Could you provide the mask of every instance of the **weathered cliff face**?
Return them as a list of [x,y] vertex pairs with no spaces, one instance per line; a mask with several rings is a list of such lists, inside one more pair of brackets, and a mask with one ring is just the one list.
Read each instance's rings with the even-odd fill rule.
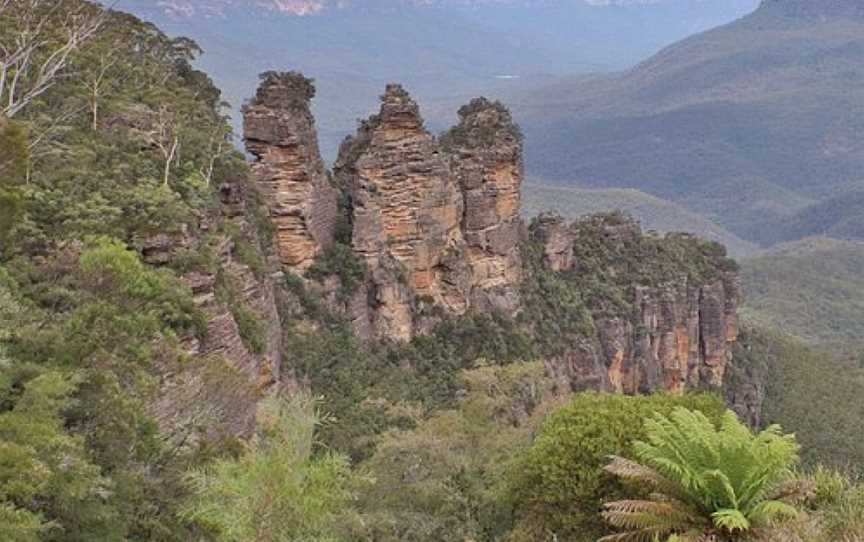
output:
[[[657,237],[643,234],[637,223],[621,214],[592,217],[569,225],[553,214],[537,218],[529,235],[519,216],[523,175],[521,135],[505,106],[480,98],[459,109],[460,123],[437,139],[425,129],[418,105],[400,85],[388,85],[378,113],[360,124],[357,134],[344,140],[332,177],[341,194],[331,189],[318,155],[308,101],[314,92],[308,80],[293,74],[266,76],[255,101],[245,111],[247,148],[259,159],[252,165],[259,185],[263,187],[279,234],[277,240],[285,267],[303,277],[309,292],[352,325],[361,338],[406,341],[431,331],[439,322],[468,314],[496,312],[546,356],[550,373],[571,389],[591,389],[634,394],[663,389],[675,392],[722,386],[730,350],[737,337],[738,282],[721,248],[686,236]],[[551,336],[537,326],[566,330]],[[333,240],[335,222],[346,225]]]
[[[546,264],[554,270],[579,276],[595,275],[590,266],[599,266],[609,286],[616,284],[627,295],[623,305],[612,306],[604,302],[595,302],[591,308],[596,337],[589,337],[569,353],[551,362],[552,369],[578,389],[597,389],[632,394],[662,389],[674,392],[698,389],[719,389],[723,384],[725,373],[738,332],[737,308],[740,298],[739,278],[733,270],[706,269],[700,273],[681,270],[673,274],[660,267],[655,278],[633,267],[649,268],[656,264],[642,257],[651,253],[645,247],[649,239],[635,221],[617,216],[589,217],[566,227],[558,216],[546,215],[536,221],[532,230],[532,239],[542,245]],[[654,258],[663,258],[664,254],[654,254]],[[682,237],[677,240],[685,243],[689,240]]]
[[315,92],[312,82],[301,75],[293,72],[285,74],[268,73],[264,75],[256,96],[243,110],[246,150],[256,158],[251,167],[257,183],[266,198],[276,230],[280,259],[287,270],[302,273],[332,241],[336,221],[338,192],[330,184],[324,164],[320,156],[313,116],[310,111],[310,102]]
[[536,218],[537,225],[532,232],[534,239],[542,244],[544,264],[550,269],[557,272],[572,269],[574,265],[573,248],[574,238],[563,218],[559,215],[552,213],[545,213]]
[[177,262],[186,250],[203,251],[202,243],[212,242],[213,266],[189,271],[181,277],[192,291],[195,304],[206,322],[205,333],[183,337],[183,347],[190,359],[180,366],[159,367],[161,380],[160,392],[151,410],[166,434],[185,440],[196,434],[211,439],[248,435],[254,428],[257,405],[261,398],[279,388],[292,385],[293,377],[290,368],[283,372],[282,332],[278,308],[278,261],[261,261],[261,269],[254,269],[238,255],[244,250],[257,250],[250,247],[257,235],[251,223],[247,187],[239,181],[220,186],[221,211],[211,216],[201,216],[200,231],[214,231],[229,223],[234,235],[215,235],[208,240],[187,231],[171,236],[162,234],[142,241],[139,248],[146,263],[156,266],[170,265]]
[[459,183],[464,201],[462,229],[466,244],[465,256],[472,273],[471,286],[471,306],[481,310],[488,308],[515,311],[519,303],[517,288],[521,275],[521,260],[518,248],[522,223],[520,218],[521,188],[524,175],[521,135],[508,110],[501,104],[479,98],[460,109],[458,125],[442,136],[442,145],[451,158],[453,172]]
[[402,340],[410,338],[415,332],[414,299],[424,299],[443,308],[450,314],[462,314],[467,310],[470,277],[464,263],[465,242],[460,227],[464,206],[460,192],[437,140],[425,130],[418,106],[399,85],[389,85],[383,97],[380,113],[364,123],[355,137],[345,140],[334,172],[341,186],[345,187],[351,200],[352,248],[369,270],[374,302],[371,313],[372,325],[379,335]]

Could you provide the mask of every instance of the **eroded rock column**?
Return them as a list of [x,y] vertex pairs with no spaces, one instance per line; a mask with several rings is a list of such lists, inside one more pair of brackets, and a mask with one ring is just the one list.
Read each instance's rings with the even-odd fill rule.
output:
[[521,279],[521,259],[519,254],[521,187],[524,175],[521,135],[509,112],[502,104],[478,97],[459,110],[460,123],[442,136],[442,144],[450,156],[453,171],[463,193],[464,203],[462,229],[466,244],[466,258],[472,273],[471,304],[481,311],[490,308],[515,311],[519,304],[516,286]]
[[310,102],[315,93],[312,81],[297,73],[281,73],[269,72],[262,75],[262,82],[255,97],[243,110],[246,150],[256,158],[251,165],[254,177],[266,199],[276,231],[280,260],[285,267],[299,274],[308,268],[318,254],[332,242],[337,213],[338,192],[330,183],[319,149],[313,116],[310,110]]
[[436,139],[426,131],[416,103],[400,85],[387,85],[380,112],[363,123],[355,136],[347,139],[341,149],[335,172],[340,184],[349,192],[352,210],[352,247],[370,270],[374,302],[372,309],[373,327],[379,335],[397,339],[409,339],[414,333],[414,311],[411,304],[418,300],[441,306],[450,314],[460,314],[467,310],[470,274],[465,266],[463,237],[460,229],[463,213],[461,193],[451,174],[448,162]]

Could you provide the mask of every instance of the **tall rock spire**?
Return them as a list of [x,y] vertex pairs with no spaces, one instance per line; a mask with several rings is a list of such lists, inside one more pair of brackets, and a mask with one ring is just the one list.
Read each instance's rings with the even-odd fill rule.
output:
[[251,165],[255,179],[264,194],[276,229],[279,253],[282,264],[292,271],[301,272],[310,266],[318,254],[332,242],[337,213],[338,192],[329,182],[327,172],[320,155],[314,121],[309,104],[315,93],[312,81],[295,72],[285,73],[268,72],[262,75],[262,82],[255,97],[243,110],[246,150],[257,159]]
[[464,242],[460,228],[463,210],[461,193],[451,174],[447,160],[435,138],[424,128],[417,104],[400,85],[388,85],[382,99],[380,113],[362,124],[357,134],[343,144],[335,170],[337,179],[347,190],[352,202],[352,246],[371,271],[377,307],[373,327],[386,336],[404,339],[413,335],[411,299],[417,297],[445,307],[450,313],[461,314],[467,309],[468,274],[462,257]]
[[472,304],[481,309],[493,308],[513,311],[518,305],[517,287],[521,274],[521,262],[518,245],[522,224],[520,214],[523,171],[521,135],[509,112],[502,104],[478,97],[459,110],[460,123],[442,137],[442,145],[451,157],[453,171],[463,193],[464,209],[462,228],[467,245],[466,257],[472,272]]

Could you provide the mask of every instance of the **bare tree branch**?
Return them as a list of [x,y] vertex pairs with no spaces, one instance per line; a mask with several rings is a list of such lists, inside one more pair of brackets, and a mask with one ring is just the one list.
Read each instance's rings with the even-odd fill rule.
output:
[[4,25],[10,25],[14,31],[9,43],[0,43],[0,113],[11,119],[52,87],[63,70],[67,68],[74,53],[99,30],[105,21],[108,12],[91,10],[87,5],[62,15],[63,1],[37,0],[22,1],[14,5],[10,0],[0,0],[0,13]]

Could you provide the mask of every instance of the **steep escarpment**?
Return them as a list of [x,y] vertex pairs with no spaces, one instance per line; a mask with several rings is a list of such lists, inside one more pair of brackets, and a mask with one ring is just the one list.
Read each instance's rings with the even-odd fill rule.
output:
[[460,192],[437,140],[425,130],[418,106],[399,85],[389,85],[383,97],[380,113],[362,124],[357,135],[344,141],[336,168],[336,175],[351,201],[351,245],[356,255],[370,271],[369,277],[375,305],[371,319],[377,334],[399,339],[409,339],[414,333],[412,307],[416,298],[424,298],[455,315],[464,313],[468,305],[468,277],[464,262],[465,243],[460,226],[464,205]]
[[715,389],[722,386],[732,347],[738,336],[737,306],[740,299],[739,279],[734,265],[717,246],[683,235],[644,235],[637,222],[623,215],[611,214],[580,219],[568,226],[558,216],[542,216],[532,224],[532,238],[545,265],[575,282],[584,281],[581,294],[591,314],[592,328],[581,348],[566,351],[552,363],[578,386],[634,394],[660,389],[676,392],[697,389]]
[[[437,139],[425,129],[418,105],[400,85],[388,85],[383,96],[379,113],[362,122],[356,134],[345,139],[332,175],[341,193],[337,235],[332,246],[323,250],[303,275],[305,288],[365,341],[392,340],[411,345],[429,336],[452,340],[458,326],[485,328],[490,337],[477,337],[475,341],[503,340],[503,344],[491,350],[465,343],[447,355],[466,361],[479,350],[499,362],[542,358],[563,389],[593,389],[633,394],[663,389],[676,392],[722,386],[731,345],[737,340],[738,271],[721,246],[686,235],[645,235],[635,221],[621,214],[601,215],[567,224],[558,216],[542,215],[528,229],[519,217],[523,176],[521,133],[504,105],[479,98],[459,110],[459,123]],[[297,169],[296,161],[255,170],[260,183],[284,175],[279,168]],[[280,253],[292,250],[292,237],[279,237]],[[270,212],[278,224],[281,207],[270,198]],[[309,127],[307,107],[292,111]],[[314,206],[305,207],[305,221],[315,222]],[[247,145],[254,146],[260,138],[247,132]],[[247,107],[247,127],[256,124]],[[288,119],[288,126],[297,126],[298,120]]]
[[[7,49],[27,33],[27,61],[40,66],[57,58],[57,36],[68,36],[75,45],[50,74],[16,73],[17,87],[37,92],[38,98],[0,120],[0,360],[1,415],[28,411],[21,433],[4,431],[3,463],[34,485],[14,499],[12,518],[29,517],[22,532],[0,521],[0,539],[156,540],[183,541],[199,537],[179,514],[189,490],[181,480],[184,470],[197,467],[253,433],[259,402],[294,382],[289,365],[283,370],[282,324],[283,278],[268,211],[251,181],[245,158],[231,147],[231,129],[223,115],[221,94],[207,76],[191,67],[196,46],[188,40],[169,38],[151,25],[91,2],[72,0],[65,2],[7,2],[0,16],[0,42]],[[11,509],[5,484],[0,508]],[[91,33],[74,34],[93,25]]]
[[521,205],[521,187],[524,176],[521,135],[508,110],[501,104],[478,98],[459,110],[460,123],[442,136],[442,145],[451,158],[452,169],[462,191],[464,202],[462,229],[466,244],[466,258],[472,273],[472,305],[476,308],[493,308],[514,311],[518,306],[518,298],[515,286],[520,282],[521,262],[518,247],[522,222],[519,216]]

